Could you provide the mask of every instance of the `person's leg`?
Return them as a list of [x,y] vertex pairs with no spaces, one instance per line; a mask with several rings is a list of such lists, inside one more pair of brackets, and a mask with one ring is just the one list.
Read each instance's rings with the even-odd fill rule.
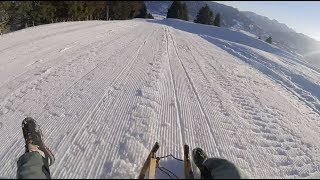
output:
[[203,166],[205,167],[205,171],[203,173],[203,177],[207,179],[207,178],[220,179],[239,179],[243,178],[240,171],[234,164],[229,161],[225,159],[215,158],[209,158],[203,162]]
[[17,163],[18,168],[17,171],[17,178],[20,179],[51,179],[48,164],[45,159],[41,156],[39,152],[27,152],[20,157]]
[[192,157],[193,161],[199,169],[201,173],[201,179],[240,179],[245,178],[243,179],[248,179],[248,177],[243,173],[231,162],[225,159],[215,158],[208,158],[207,154],[202,149],[198,147],[198,148],[193,149],[192,153]]
[[18,167],[17,172],[17,178],[22,179],[51,179],[50,174],[49,167],[54,163],[55,159],[53,153],[45,145],[43,141],[43,137],[39,126],[34,119],[28,117],[23,120],[22,125],[23,135],[26,143],[25,148],[25,154],[20,157],[17,163]]

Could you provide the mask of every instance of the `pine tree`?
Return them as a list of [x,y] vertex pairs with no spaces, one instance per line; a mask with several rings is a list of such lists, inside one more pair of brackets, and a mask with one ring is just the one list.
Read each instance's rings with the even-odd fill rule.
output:
[[56,8],[52,3],[53,2],[47,1],[42,1],[41,8],[40,7],[41,20],[41,24],[51,23],[54,22],[55,14],[57,9]]
[[9,23],[10,19],[10,13],[11,3],[6,1],[1,1],[0,4],[0,35],[4,33],[8,32],[8,31],[10,27]]
[[187,5],[184,3],[179,2],[181,1],[173,1],[173,2],[168,10],[167,14],[167,18],[173,18],[180,19],[188,21],[188,14]]
[[16,2],[11,1],[11,6],[12,4],[9,20],[10,26],[10,30],[14,31],[17,30],[23,29],[23,28],[31,26],[33,24],[32,21],[32,7],[33,9],[32,1],[14,1]]
[[266,40],[266,42],[272,44],[272,37],[270,35]]
[[214,26],[216,26],[220,27],[221,25],[221,18],[220,13],[218,13],[215,18],[214,21]]
[[144,1],[108,1],[107,5],[109,6],[109,15],[110,19],[116,20],[120,20],[131,19],[139,15],[140,12],[141,14],[141,8],[143,8]]
[[180,1],[173,1],[173,2],[168,10],[167,14],[167,18],[178,18],[178,8],[179,10],[181,5]]
[[146,18],[149,19],[154,19],[153,15],[149,13],[148,13]]
[[148,14],[147,13],[147,8],[144,2],[143,1],[142,6],[139,11],[139,14],[135,17],[138,18],[146,18]]
[[148,14],[144,1],[2,1],[0,4],[0,33],[11,30],[12,31],[18,30],[26,27],[43,24],[72,20],[77,21],[88,20],[105,19],[120,20],[131,19],[136,17],[149,18],[153,18],[151,14]]
[[196,23],[205,24],[212,25],[213,23],[213,13],[210,8],[209,8],[207,4],[206,6],[203,7],[199,10],[195,20],[193,21]]
[[70,5],[68,13],[69,17],[73,18],[72,19],[72,20],[77,21],[87,20],[89,15],[86,2],[84,1],[70,1]]
[[183,3],[182,6],[182,15],[181,19],[188,21],[189,19],[188,15],[188,11],[186,3]]
[[89,20],[93,20],[97,18],[99,11],[98,7],[99,9],[99,7],[97,3],[99,2],[96,1],[87,1],[86,0],[85,7],[87,14],[85,15],[87,15],[86,19]]
[[68,15],[70,5],[71,3],[71,1],[50,1],[52,5],[55,9],[54,18],[54,22],[58,22],[65,21],[69,19],[69,13]]

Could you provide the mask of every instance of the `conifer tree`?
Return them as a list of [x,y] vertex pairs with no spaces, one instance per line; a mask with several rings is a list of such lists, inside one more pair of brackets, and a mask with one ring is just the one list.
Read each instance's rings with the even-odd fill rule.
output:
[[185,20],[189,21],[188,20],[188,14],[187,5],[184,3],[179,2],[181,1],[173,1],[173,2],[168,10],[167,14],[167,18],[173,18]]
[[146,18],[148,14],[147,13],[147,8],[144,2],[143,2],[139,11],[139,14],[135,17],[138,18]]
[[208,5],[205,6],[201,8],[200,9],[197,15],[195,20],[193,21],[196,23],[205,24],[212,25],[213,23],[213,13],[210,8],[209,8]]
[[189,19],[188,15],[188,11],[186,3],[183,3],[182,6],[182,15],[181,19],[188,21]]
[[272,37],[270,35],[266,40],[266,42],[272,44]]
[[216,26],[220,27],[221,25],[221,18],[220,13],[218,13],[215,18],[214,21],[214,26]]

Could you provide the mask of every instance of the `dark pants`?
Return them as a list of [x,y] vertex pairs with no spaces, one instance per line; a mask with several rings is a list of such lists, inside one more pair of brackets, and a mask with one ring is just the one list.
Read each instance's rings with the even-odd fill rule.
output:
[[201,178],[204,179],[237,179],[248,178],[243,175],[241,175],[241,173],[239,169],[232,163],[229,161],[225,159],[215,158],[208,158],[207,160],[203,162],[203,164],[204,168],[201,171]]
[[[17,179],[51,179],[48,163],[45,160],[38,152],[30,152],[22,155],[17,162],[18,166],[17,173]],[[232,163],[227,160],[218,158],[209,158],[203,163],[204,169],[201,169],[201,179],[237,179],[248,178],[243,175],[241,175],[240,170]]]
[[17,169],[17,178],[20,179],[51,179],[50,174],[49,167],[47,161],[37,152],[29,152],[24,154],[19,158],[19,159],[17,163],[18,168]]

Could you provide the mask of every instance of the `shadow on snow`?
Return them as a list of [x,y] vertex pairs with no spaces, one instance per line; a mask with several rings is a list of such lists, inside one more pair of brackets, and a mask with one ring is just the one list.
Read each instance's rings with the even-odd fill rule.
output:
[[196,34],[211,43],[226,51],[230,54],[238,58],[272,79],[286,88],[304,102],[317,113],[320,115],[320,85],[310,81],[303,76],[294,72],[279,64],[253,51],[250,47],[268,52],[290,60],[288,63],[292,64],[292,62],[302,65],[314,70],[316,73],[320,73],[320,69],[317,68],[299,59],[299,57],[280,49],[261,40],[251,37],[240,32],[234,31],[224,28],[216,27],[208,25],[201,25],[177,19],[166,19],[164,20],[145,20],[148,22],[160,24],[172,27],[176,29],[191,33]]

